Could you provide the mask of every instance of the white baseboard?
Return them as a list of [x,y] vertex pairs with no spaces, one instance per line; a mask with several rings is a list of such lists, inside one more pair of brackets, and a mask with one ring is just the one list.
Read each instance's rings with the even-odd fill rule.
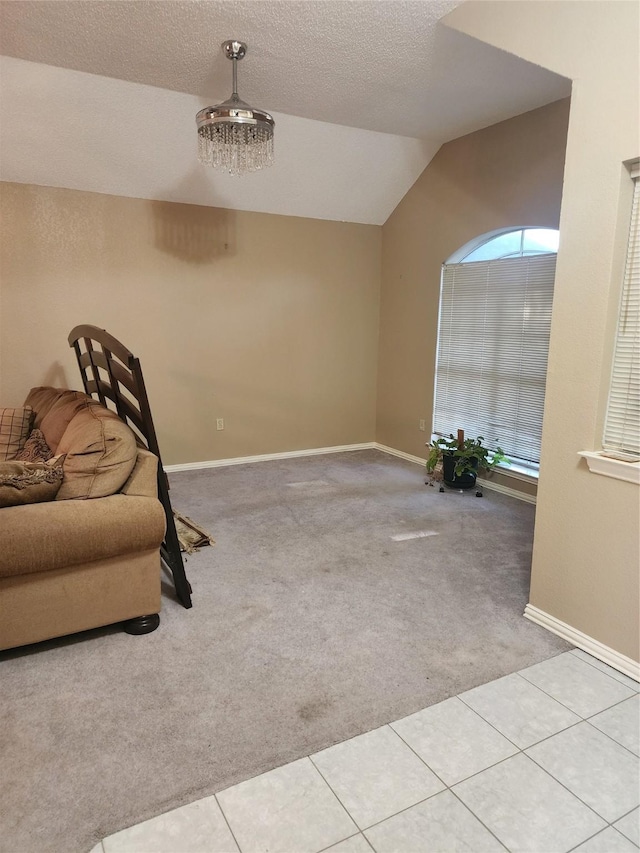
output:
[[250,456],[168,465],[164,466],[165,472],[169,473],[181,471],[223,467],[257,462],[278,460],[334,453],[372,449],[376,449],[376,444],[371,442],[356,444],[308,449]]
[[535,495],[532,495],[490,480],[478,478],[477,482],[484,488],[498,492],[531,504],[536,504],[537,499]]
[[[424,467],[426,459],[374,442],[366,442],[355,444],[308,449],[250,456],[177,464],[164,466],[164,470],[168,473],[183,471],[223,467],[235,465],[327,454],[371,449],[375,449],[419,465]],[[477,482],[485,488],[500,492],[527,502],[535,503],[535,497],[503,485],[490,482],[479,478]]]
[[420,465],[425,467],[426,459],[418,457],[396,449],[378,443],[374,443],[374,448],[386,453],[397,457]]
[[527,604],[523,615],[531,621],[545,628],[617,670],[635,680],[640,682],[640,664],[632,659],[618,652],[534,606]]

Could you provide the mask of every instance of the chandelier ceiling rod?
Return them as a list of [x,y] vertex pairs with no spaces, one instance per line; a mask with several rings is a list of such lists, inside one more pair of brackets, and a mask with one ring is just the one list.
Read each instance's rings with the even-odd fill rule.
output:
[[273,163],[273,132],[275,123],[271,115],[261,110],[251,107],[239,98],[237,90],[237,62],[245,56],[247,48],[245,43],[229,39],[222,44],[222,48],[228,59],[232,60],[232,73],[233,91],[230,98],[220,104],[200,110],[196,117],[198,132],[198,157],[203,164],[222,169],[234,175],[239,175],[265,168]]

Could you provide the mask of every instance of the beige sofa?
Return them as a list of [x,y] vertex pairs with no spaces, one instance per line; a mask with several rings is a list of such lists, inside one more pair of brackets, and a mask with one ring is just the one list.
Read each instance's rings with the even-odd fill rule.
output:
[[63,482],[54,501],[0,508],[0,650],[15,647],[122,621],[128,633],[146,633],[158,627],[160,604],[160,547],[165,531],[165,514],[157,496],[157,457],[137,446],[133,432],[115,414],[82,393],[52,388],[33,388],[24,404],[35,411],[34,427],[40,429],[54,454],[65,454]]

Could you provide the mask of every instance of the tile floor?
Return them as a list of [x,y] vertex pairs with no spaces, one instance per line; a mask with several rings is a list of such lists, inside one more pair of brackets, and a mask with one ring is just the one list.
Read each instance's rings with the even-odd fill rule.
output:
[[574,650],[467,692],[392,723],[105,838],[91,853],[320,853],[441,853],[507,851],[542,853],[637,853],[640,842],[640,685],[583,652]]

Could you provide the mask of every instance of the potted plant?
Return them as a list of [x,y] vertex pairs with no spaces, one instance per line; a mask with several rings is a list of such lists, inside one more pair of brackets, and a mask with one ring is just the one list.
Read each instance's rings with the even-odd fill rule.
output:
[[484,439],[481,435],[476,438],[464,438],[464,430],[458,430],[457,438],[450,434],[449,438],[440,437],[427,444],[429,453],[426,464],[427,473],[432,474],[441,463],[442,469],[442,478],[446,485],[459,489],[470,489],[475,486],[478,470],[483,469],[489,471],[501,462],[509,462],[501,448],[497,446],[494,451],[484,446]]

